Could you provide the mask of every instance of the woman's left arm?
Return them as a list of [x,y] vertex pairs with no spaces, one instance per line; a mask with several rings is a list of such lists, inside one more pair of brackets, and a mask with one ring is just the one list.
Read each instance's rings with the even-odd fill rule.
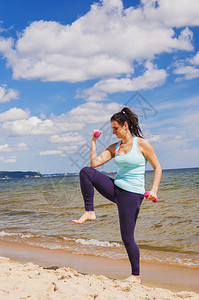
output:
[[157,196],[157,192],[160,182],[162,173],[162,169],[154,150],[150,143],[146,140],[141,138],[139,140],[139,147],[142,153],[148,161],[149,161],[155,172],[154,177],[153,185],[150,191],[150,196],[147,198],[150,200],[155,200]]

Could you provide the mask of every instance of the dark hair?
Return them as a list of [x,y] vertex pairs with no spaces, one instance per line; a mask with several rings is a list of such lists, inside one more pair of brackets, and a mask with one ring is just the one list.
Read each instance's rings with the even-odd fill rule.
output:
[[129,129],[132,135],[143,138],[143,134],[139,126],[138,121],[138,116],[133,112],[132,112],[130,108],[126,107],[124,107],[120,112],[116,113],[111,117],[110,121],[117,121],[122,127],[126,121],[128,123]]

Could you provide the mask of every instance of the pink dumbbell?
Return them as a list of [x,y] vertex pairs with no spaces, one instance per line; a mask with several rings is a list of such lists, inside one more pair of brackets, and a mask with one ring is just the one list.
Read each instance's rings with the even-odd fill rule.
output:
[[[147,198],[149,197],[150,193],[151,192],[147,191],[144,193],[144,197]],[[155,204],[158,200],[158,197],[154,200],[153,201]]]
[[95,131],[94,134],[94,135],[97,139],[101,134],[99,131]]

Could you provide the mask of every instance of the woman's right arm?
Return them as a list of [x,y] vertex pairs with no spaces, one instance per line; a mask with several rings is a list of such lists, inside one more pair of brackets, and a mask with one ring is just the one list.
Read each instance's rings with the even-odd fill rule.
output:
[[117,144],[118,143],[113,144],[106,148],[106,150],[101,153],[101,154],[97,156],[96,149],[96,142],[97,138],[93,135],[91,143],[90,152],[89,159],[90,157],[90,167],[95,168],[100,166],[104,164],[110,160],[115,156],[115,148]]

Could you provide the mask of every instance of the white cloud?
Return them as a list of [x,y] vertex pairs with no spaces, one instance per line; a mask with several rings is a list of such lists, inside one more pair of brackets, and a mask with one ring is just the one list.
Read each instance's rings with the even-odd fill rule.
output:
[[8,32],[9,30],[13,28],[13,26],[12,26],[8,28],[4,28],[3,25],[4,22],[1,20],[0,21],[0,33],[4,32]]
[[0,145],[0,152],[9,152],[10,150],[9,145],[7,144],[3,145]]
[[4,159],[4,161],[2,162],[7,163],[15,163],[16,161],[16,157],[9,157],[11,158]]
[[0,113],[0,122],[14,121],[17,120],[26,119],[28,118],[30,113],[29,112],[28,110],[23,110],[15,107],[3,113]]
[[181,77],[177,77],[176,81],[179,81],[183,79],[188,80],[192,79],[197,78],[199,77],[199,67],[198,69],[199,61],[199,52],[197,52],[194,56],[183,61],[177,62],[176,63],[176,67],[174,70],[174,74],[181,75],[182,75]]
[[144,7],[144,13],[148,20],[160,22],[164,23],[167,26],[175,27],[194,26],[199,26],[199,1],[193,0],[156,0],[158,1],[150,0],[142,0]]
[[79,136],[75,136],[75,135],[71,138],[67,135],[58,136],[58,133],[65,133],[79,130],[83,128],[86,123],[95,123],[108,120],[112,112],[114,112],[114,108],[119,107],[119,105],[115,104],[107,104],[87,103],[73,109],[68,113],[57,116],[52,115],[50,119],[43,120],[35,116],[29,116],[29,112],[28,112],[15,108],[1,114],[0,115],[0,121],[2,122],[0,125],[0,130],[6,134],[11,134],[17,136],[40,135],[51,135],[51,143],[57,143],[63,142],[63,139],[74,139],[79,140]]
[[0,88],[0,103],[8,102],[12,100],[17,100],[18,98],[18,91],[17,91],[13,89],[9,89],[8,90],[7,85],[1,85]]
[[26,151],[28,148],[26,143],[21,143],[11,146],[7,144],[1,145],[0,146],[0,152],[9,152],[22,151]]
[[149,136],[146,136],[146,139],[151,143],[162,143],[162,140],[160,135],[154,135],[150,134]]
[[177,80],[178,81],[182,79],[188,80],[192,79],[197,78],[199,77],[199,69],[192,66],[180,66],[174,70],[174,73],[178,75],[183,75],[183,77],[182,78],[178,77]]
[[154,1],[150,0],[143,0],[144,8],[142,7],[124,9],[121,0],[103,0],[100,4],[96,3],[92,5],[90,11],[86,14],[78,19],[70,25],[65,26],[56,22],[38,21],[31,23],[19,36],[17,40],[0,38],[0,50],[8,61],[8,66],[12,68],[14,78],[36,79],[38,78],[45,81],[60,81],[77,82],[96,78],[117,77],[125,74],[129,75],[134,73],[134,61],[141,63],[149,59],[153,59],[155,55],[178,50],[185,50],[189,51],[193,49],[191,42],[192,34],[188,28],[183,30],[177,37],[174,30],[167,25],[171,16],[173,26],[177,26],[177,21],[182,27],[192,24],[196,24],[198,13],[197,5],[195,0],[177,0],[173,1],[165,0],[158,0],[159,7],[154,9],[153,5]]
[[[0,146],[0,153],[14,152],[19,151],[23,151],[27,150],[27,145],[24,143],[18,143],[20,144],[12,145],[12,146],[7,144],[1,145]],[[15,163],[17,159],[16,156],[13,156],[5,158],[6,157],[0,156],[0,159],[1,163]]]
[[91,102],[87,102],[78,106],[74,108],[70,111],[64,114],[57,116],[52,115],[50,119],[43,120],[35,116],[30,116],[25,111],[21,111],[22,115],[23,113],[27,118],[9,121],[8,120],[10,116],[10,111],[3,113],[0,119],[5,122],[0,123],[0,131],[5,134],[9,134],[17,136],[26,136],[39,135],[50,136],[50,143],[60,143],[73,141],[77,144],[82,144],[84,140],[81,136],[77,134],[77,131],[82,130],[86,124],[92,124],[109,121],[110,117],[115,111],[119,111],[121,109],[121,105],[117,103],[107,103],[109,104]]
[[6,39],[0,36],[0,52],[5,53],[5,57],[10,57],[11,59],[11,57],[14,53],[13,49],[12,49],[14,41],[12,38],[8,38]]
[[84,143],[85,141],[85,140],[79,133],[75,132],[73,133],[68,133],[61,135],[54,135],[50,137],[50,142],[54,144],[68,143],[79,144],[79,145]]
[[78,146],[74,145],[70,145],[66,146],[57,148],[59,149],[59,150],[67,152],[68,154],[76,152],[78,150]]
[[130,91],[135,91],[145,89],[151,89],[158,86],[162,85],[165,82],[167,75],[166,71],[162,69],[157,69],[157,67],[152,65],[152,63],[148,62],[147,61],[146,66],[147,70],[145,71],[143,75],[137,77],[131,78],[109,79],[100,81],[93,86],[93,87],[84,91],[83,90],[84,97],[87,97],[87,100],[93,100],[95,96],[95,94],[99,92],[108,93],[112,93]]
[[189,60],[191,64],[195,65],[199,65],[199,50],[196,55]]
[[23,151],[28,150],[27,144],[25,143],[19,143],[19,144],[15,146],[17,147],[16,150],[19,151]]
[[76,124],[72,123],[72,121],[67,119],[66,115],[61,115],[57,117],[52,115],[51,119],[42,120],[35,116],[32,116],[26,119],[22,119],[13,121],[7,121],[3,123],[2,124],[0,128],[3,132],[10,134],[17,135],[15,136],[37,135],[50,135],[55,134],[61,132],[65,132],[73,130],[75,131],[80,129],[82,128],[82,124],[77,122]]
[[0,161],[3,163],[15,163],[16,161],[16,157],[5,158],[1,156],[0,157]]
[[43,156],[48,155],[59,155],[63,154],[63,152],[59,150],[49,150],[45,151],[41,151],[40,150],[39,155]]
[[119,111],[121,109],[121,105],[117,103],[110,103],[108,104],[91,102],[87,102],[77,107],[72,109],[69,113],[69,116],[73,119],[74,123],[78,121],[79,122],[90,124],[93,124],[102,122],[106,122],[110,120],[110,118],[115,111]]

